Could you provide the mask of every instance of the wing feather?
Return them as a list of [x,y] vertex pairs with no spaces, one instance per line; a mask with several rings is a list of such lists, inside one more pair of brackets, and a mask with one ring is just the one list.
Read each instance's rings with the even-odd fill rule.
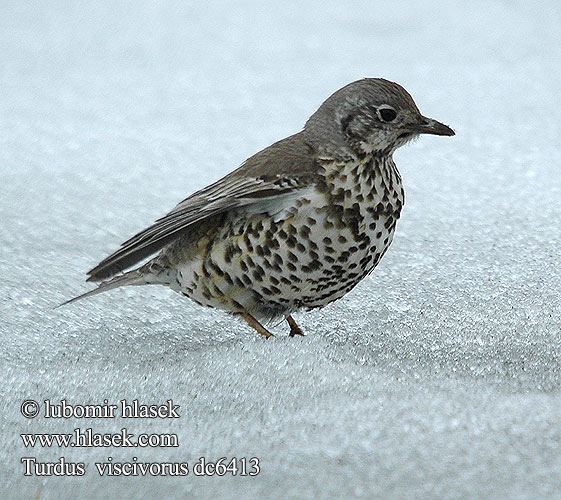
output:
[[220,214],[233,209],[256,204],[265,200],[276,198],[294,190],[285,183],[276,184],[259,179],[244,179],[243,183],[236,183],[233,190],[227,181],[219,189],[216,185],[207,198],[204,190],[183,201],[164,217],[158,219],[155,223],[123,243],[120,249],[109,256],[88,272],[88,281],[97,281],[106,279],[126,269],[159,250],[164,246],[175,239],[188,227],[203,220]]
[[[155,253],[177,238],[192,225],[214,216],[242,207],[249,207],[253,210],[267,211],[271,204],[266,200],[277,200],[282,201],[300,188],[307,187],[314,183],[318,176],[317,165],[310,146],[303,140],[300,134],[296,134],[274,144],[250,158],[238,169],[225,177],[195,193],[178,204],[173,210],[150,226],[124,242],[118,250],[106,258],[88,272],[88,281],[98,281],[106,279],[128,268]],[[275,175],[269,172],[283,172]]]

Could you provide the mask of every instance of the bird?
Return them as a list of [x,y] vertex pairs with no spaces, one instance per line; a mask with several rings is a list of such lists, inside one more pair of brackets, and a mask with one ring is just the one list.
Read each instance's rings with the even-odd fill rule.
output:
[[390,246],[405,199],[401,176],[393,159],[395,150],[422,134],[452,136],[456,133],[447,125],[422,115],[410,94],[401,85],[382,78],[364,78],[345,85],[327,98],[306,122],[302,130],[273,144],[250,157],[238,168],[214,183],[190,195],[164,216],[123,243],[119,249],[104,259],[87,273],[89,282],[101,282],[98,287],[66,302],[62,305],[125,285],[164,285],[201,305],[221,310],[244,319],[248,325],[266,338],[274,336],[265,325],[286,319],[292,337],[305,334],[292,317],[296,311],[320,308],[344,296],[373,271]]

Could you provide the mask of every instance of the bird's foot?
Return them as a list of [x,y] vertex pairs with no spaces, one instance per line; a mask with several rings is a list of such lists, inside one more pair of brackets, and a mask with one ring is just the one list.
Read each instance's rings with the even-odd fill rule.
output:
[[305,336],[305,334],[302,330],[296,323],[294,319],[290,316],[287,316],[286,319],[290,327],[290,331],[289,336],[292,337],[297,336],[295,335]]
[[266,340],[271,337],[274,337],[274,334],[269,331],[256,319],[248,313],[239,313],[240,316],[254,329],[261,335],[265,336]]

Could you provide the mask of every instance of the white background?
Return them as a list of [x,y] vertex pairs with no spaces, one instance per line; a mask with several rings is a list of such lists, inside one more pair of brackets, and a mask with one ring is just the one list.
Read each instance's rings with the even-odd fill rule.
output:
[[[561,299],[560,257],[561,237],[561,12],[558,2],[362,2],[318,1],[193,2],[169,1],[40,2],[5,0],[0,4],[0,383],[0,492],[3,499],[228,498],[282,499],[561,498]],[[88,289],[83,274],[127,238],[161,216],[189,194],[229,172],[256,151],[297,130],[324,99],[344,84],[365,76],[382,76],[403,84],[426,115],[452,125],[457,137],[425,137],[395,153],[406,189],[406,202],[392,247],[375,272],[346,297],[320,311],[296,315],[308,337],[288,339],[286,324],[274,327],[278,337],[265,341],[237,319],[200,307],[164,288],[121,289],[57,310],[53,306]],[[253,478],[99,478],[93,464],[112,456],[117,461],[193,461],[201,457],[260,457],[261,474]],[[183,408],[180,420],[25,420],[18,409],[25,398],[86,404],[137,398],[148,404],[172,399]],[[177,432],[179,449],[24,449],[20,432],[68,432],[78,426],[111,433],[127,426],[131,432]],[[34,456],[41,461],[85,461],[88,473],[84,478],[24,478],[21,456]]]

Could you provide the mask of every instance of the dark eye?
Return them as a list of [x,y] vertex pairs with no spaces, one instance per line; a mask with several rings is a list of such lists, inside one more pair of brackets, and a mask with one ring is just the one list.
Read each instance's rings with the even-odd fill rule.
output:
[[394,120],[396,118],[397,114],[397,113],[394,109],[390,108],[381,108],[378,110],[381,119],[386,122],[390,122]]
[[346,132],[347,129],[349,125],[353,118],[353,116],[354,115],[350,114],[346,116],[341,120],[341,126],[343,131]]

